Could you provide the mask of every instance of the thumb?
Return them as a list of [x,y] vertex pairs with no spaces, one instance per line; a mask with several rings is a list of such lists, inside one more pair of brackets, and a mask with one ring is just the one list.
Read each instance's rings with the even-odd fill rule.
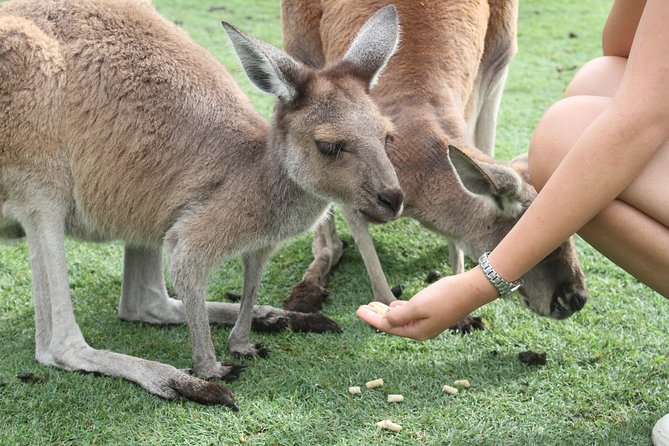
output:
[[412,321],[425,318],[418,310],[417,305],[408,300],[404,304],[391,306],[390,310],[385,314],[385,318],[392,327],[404,326]]

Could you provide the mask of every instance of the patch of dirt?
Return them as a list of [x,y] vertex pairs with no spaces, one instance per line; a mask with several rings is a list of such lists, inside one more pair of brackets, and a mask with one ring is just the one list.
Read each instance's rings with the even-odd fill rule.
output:
[[29,384],[40,384],[48,382],[49,376],[47,375],[40,376],[32,373],[23,373],[16,376],[21,382]]
[[448,328],[453,333],[469,334],[476,330],[485,330],[485,324],[481,317],[466,316],[464,319]]
[[529,350],[519,353],[518,357],[521,362],[530,365],[545,365],[547,361],[545,352],[540,353]]

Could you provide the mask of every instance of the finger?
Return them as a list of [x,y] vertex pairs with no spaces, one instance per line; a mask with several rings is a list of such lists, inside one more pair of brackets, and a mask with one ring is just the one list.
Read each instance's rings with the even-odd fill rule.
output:
[[404,300],[395,300],[388,305],[391,307],[398,307],[406,304],[408,302]]
[[363,305],[356,311],[356,315],[361,319],[367,323],[377,328],[384,324],[382,315],[373,310],[369,305]]
[[391,327],[396,327],[403,326],[411,322],[411,321],[423,319],[427,316],[419,313],[417,306],[410,301],[404,301],[403,304],[392,306],[390,310],[385,315],[386,318]]
[[416,332],[420,327],[420,324],[424,321],[420,320],[412,321],[406,325],[402,326],[392,326],[386,317],[375,312],[368,305],[363,305],[356,311],[356,315],[365,322],[379,330],[389,334],[416,339],[418,339]]
[[386,332],[391,332],[396,327],[391,326],[385,316],[377,313],[369,305],[363,305],[356,311],[356,315],[361,319],[367,323],[373,326],[379,330]]

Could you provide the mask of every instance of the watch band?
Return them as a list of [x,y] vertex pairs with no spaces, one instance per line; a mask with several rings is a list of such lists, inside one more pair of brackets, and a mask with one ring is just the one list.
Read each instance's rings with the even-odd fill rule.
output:
[[514,282],[509,282],[500,276],[489,262],[488,256],[491,252],[484,252],[479,259],[479,264],[486,276],[502,297],[506,296],[514,292],[523,285],[523,281],[520,279]]

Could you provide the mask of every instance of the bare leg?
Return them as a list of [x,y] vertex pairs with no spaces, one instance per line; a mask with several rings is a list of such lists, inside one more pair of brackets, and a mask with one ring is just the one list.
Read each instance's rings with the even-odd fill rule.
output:
[[[611,204],[578,232],[597,249],[631,274],[664,296],[669,298],[669,201],[663,191],[669,190],[669,141],[658,152],[634,182]],[[567,92],[582,94],[564,99],[548,110],[537,127],[532,139],[529,158],[531,175],[535,187],[540,190],[577,138],[611,101],[610,97],[603,96],[583,95],[591,89],[595,93],[610,94],[614,93],[624,68],[624,58],[601,58],[586,66],[578,73]]]
[[580,235],[599,251],[611,260],[662,295],[669,298],[669,228],[656,220],[623,201],[616,200],[579,231]]

